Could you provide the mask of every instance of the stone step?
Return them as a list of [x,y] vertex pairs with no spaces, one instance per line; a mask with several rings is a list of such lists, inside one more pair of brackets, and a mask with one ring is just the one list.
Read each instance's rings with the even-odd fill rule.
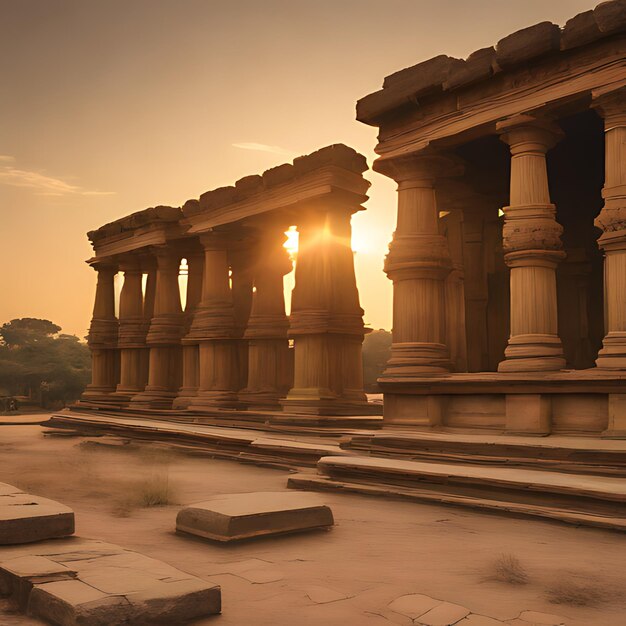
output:
[[79,624],[110,626],[153,623],[182,624],[190,620],[221,613],[221,593],[218,585],[200,579],[159,561],[109,543],[75,537],[0,549],[0,595],[9,596],[29,615],[60,626],[75,626]]
[[443,432],[403,432],[400,428],[351,435],[340,443],[342,448],[357,453],[385,457],[403,458],[409,460],[488,465],[499,465],[611,476],[626,476],[626,440],[603,439],[596,437],[579,437],[565,436],[533,437]]
[[416,500],[453,504],[520,514],[541,516],[578,524],[587,524],[626,531],[626,482],[620,478],[510,468],[478,467],[469,465],[420,462],[368,457],[323,457],[318,463],[318,474],[300,474],[290,477],[288,483],[290,487],[310,489],[331,489],[381,495],[406,497]]

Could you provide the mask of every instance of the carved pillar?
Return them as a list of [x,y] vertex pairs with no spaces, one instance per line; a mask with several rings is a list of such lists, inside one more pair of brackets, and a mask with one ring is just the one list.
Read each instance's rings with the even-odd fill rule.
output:
[[603,189],[604,205],[594,224],[603,231],[597,243],[605,253],[604,268],[605,316],[605,336],[596,363],[598,367],[617,370],[626,370],[626,89],[622,89],[617,92],[604,95],[595,99],[594,106],[604,119],[605,129],[605,183]]
[[510,269],[511,324],[509,340],[504,359],[497,369],[502,372],[556,371],[565,366],[561,341],[558,335],[557,311],[556,266],[565,256],[560,239],[562,228],[555,218],[555,206],[550,201],[545,153],[563,136],[561,130],[551,123],[538,120],[527,115],[521,115],[498,124],[501,139],[511,147],[510,206],[504,208],[503,244],[506,262]]
[[188,267],[188,272],[186,301],[184,313],[185,321],[185,335],[182,340],[182,385],[173,404],[174,409],[184,409],[188,407],[193,398],[197,396],[199,385],[199,348],[197,339],[189,334],[195,313],[202,296],[202,290],[204,263],[204,252],[191,252],[186,255]]
[[[594,224],[602,230],[598,243],[605,255],[604,264],[604,286],[605,336],[596,363],[598,368],[621,371],[626,370],[626,87],[613,92],[602,94],[594,92],[594,106],[604,119],[605,133],[605,181],[603,190],[604,205]],[[605,435],[622,437],[626,436],[626,394],[608,394],[608,423]]]
[[119,318],[120,380],[115,395],[122,401],[128,401],[134,395],[144,390],[148,379],[148,350],[145,343],[147,331],[143,314],[142,271],[138,258],[129,257],[120,261],[120,270],[124,272],[124,282],[120,295]]
[[110,401],[109,395],[115,392],[119,373],[119,355],[117,347],[118,337],[118,321],[115,315],[114,278],[118,268],[114,265],[102,262],[96,262],[91,265],[98,274],[93,314],[88,335],[88,342],[92,357],[92,381],[86,388],[81,398],[90,401]]
[[245,389],[248,379],[248,340],[244,336],[250,315],[253,301],[253,254],[251,250],[254,246],[254,242],[247,240],[243,242],[238,242],[239,249],[231,250],[229,254],[229,262],[231,270],[231,289],[233,304],[234,327],[233,336],[236,341],[239,382],[237,386],[237,390]]
[[452,269],[446,278],[445,285],[446,317],[446,344],[450,351],[450,358],[455,372],[467,372],[467,348],[466,337],[465,288],[463,246],[463,212],[459,210],[454,210],[440,220],[442,231],[447,240],[452,264]]
[[144,391],[131,398],[131,407],[170,408],[181,384],[182,374],[181,341],[185,329],[184,318],[181,307],[178,279],[181,256],[180,252],[165,247],[155,248],[154,255],[157,263],[154,302],[154,312],[146,339],[146,343],[149,348],[149,371],[148,382]]
[[227,245],[223,235],[212,233],[199,236],[204,249],[204,272],[201,303],[197,307],[188,337],[199,342],[199,383],[198,394],[192,400],[189,408],[195,409],[236,406],[239,386],[238,357],[238,347],[234,338],[234,314],[231,288],[229,282],[229,267]]
[[354,207],[327,203],[303,208],[298,228],[300,234],[298,256],[296,266],[296,285],[293,292],[289,334],[294,340],[294,385],[282,403],[285,411],[315,414],[359,414],[366,408],[366,398],[363,389],[361,351],[364,329],[354,273],[350,220]]
[[449,348],[446,344],[445,280],[451,271],[452,265],[446,238],[440,233],[438,209],[434,185],[438,177],[459,173],[455,162],[445,156],[424,156],[402,158],[388,164],[383,172],[398,181],[398,206],[397,225],[385,264],[385,271],[394,284],[393,305],[393,339],[391,356],[379,382],[450,372],[451,367]]
[[283,276],[293,269],[284,245],[286,226],[276,223],[263,221],[260,228],[260,240],[258,248],[258,259],[254,272],[254,291],[251,311],[244,337],[248,342],[248,373],[247,386],[239,394],[240,400],[252,408],[267,409],[280,408],[279,399],[284,397],[292,384],[292,373],[287,334],[289,324],[285,309]]

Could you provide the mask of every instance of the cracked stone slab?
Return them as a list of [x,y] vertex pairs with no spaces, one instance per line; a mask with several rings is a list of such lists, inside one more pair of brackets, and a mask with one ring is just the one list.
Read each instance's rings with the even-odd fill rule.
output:
[[462,606],[447,602],[443,602],[426,613],[418,617],[416,621],[419,624],[425,626],[452,626],[470,614],[470,610]]
[[321,586],[312,585],[305,588],[304,591],[311,600],[317,604],[324,604],[338,601],[350,598],[352,596],[344,594],[336,590]]
[[534,625],[549,626],[562,626],[566,624],[565,619],[561,616],[533,611],[524,611],[519,615],[519,619],[530,623]]
[[209,500],[188,506],[179,511],[176,522],[176,531],[216,541],[226,542],[262,536],[275,535],[331,527],[334,523],[333,516],[329,507],[323,504],[314,495],[298,492],[256,492],[252,493],[219,495]]
[[0,483],[0,545],[9,545],[27,543],[72,535],[74,531],[74,512],[68,507],[52,500],[38,496],[27,494],[15,487],[4,483]]
[[406,616],[414,620],[443,603],[441,601],[422,594],[407,594],[396,599],[389,604],[389,608],[395,612]]
[[487,616],[475,614],[472,613],[465,618],[455,624],[455,626],[506,626],[505,622]]
[[278,570],[270,568],[262,568],[258,569],[252,569],[233,574],[255,584],[263,584],[280,581],[284,578],[283,573]]
[[82,624],[97,626],[114,626],[132,623],[181,623],[221,612],[221,594],[219,585],[204,581],[155,559],[103,542],[74,538],[70,540],[55,540],[0,550],[0,591],[11,595],[26,612],[35,617],[63,626]]

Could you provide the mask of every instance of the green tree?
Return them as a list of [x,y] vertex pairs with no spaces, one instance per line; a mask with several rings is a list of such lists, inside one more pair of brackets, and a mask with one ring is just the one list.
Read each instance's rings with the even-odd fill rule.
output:
[[45,406],[54,407],[64,405],[78,398],[91,377],[91,362],[89,348],[74,335],[59,334],[61,328],[50,321],[31,318],[24,318],[6,323],[0,327],[0,390],[9,395],[25,395]]
[[363,347],[363,359],[364,381],[365,390],[371,393],[380,391],[377,384],[377,379],[382,373],[391,353],[392,333],[383,329],[373,331],[365,336]]

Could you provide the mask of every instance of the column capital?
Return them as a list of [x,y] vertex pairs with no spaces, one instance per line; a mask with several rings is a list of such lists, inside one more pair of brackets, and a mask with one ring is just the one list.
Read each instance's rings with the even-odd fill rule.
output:
[[140,260],[137,256],[133,255],[126,255],[120,257],[118,263],[118,269],[126,274],[135,273],[141,273],[142,269]]
[[378,159],[374,164],[374,170],[391,178],[397,182],[400,188],[421,187],[432,187],[437,179],[463,175],[464,169],[463,161],[457,156],[442,152],[428,151],[387,160]]
[[626,85],[618,89],[610,91],[606,88],[592,91],[592,102],[591,107],[597,110],[600,115],[605,119],[605,132],[608,132],[618,126],[622,127],[626,126]]
[[96,258],[88,262],[91,268],[95,270],[99,274],[106,275],[104,274],[109,273],[112,275],[118,273],[118,264],[114,260],[110,259],[105,259],[101,260]]
[[519,114],[496,122],[496,128],[501,140],[510,146],[512,156],[527,153],[539,153],[544,154],[564,137],[564,133],[558,125],[550,119],[527,114]]

